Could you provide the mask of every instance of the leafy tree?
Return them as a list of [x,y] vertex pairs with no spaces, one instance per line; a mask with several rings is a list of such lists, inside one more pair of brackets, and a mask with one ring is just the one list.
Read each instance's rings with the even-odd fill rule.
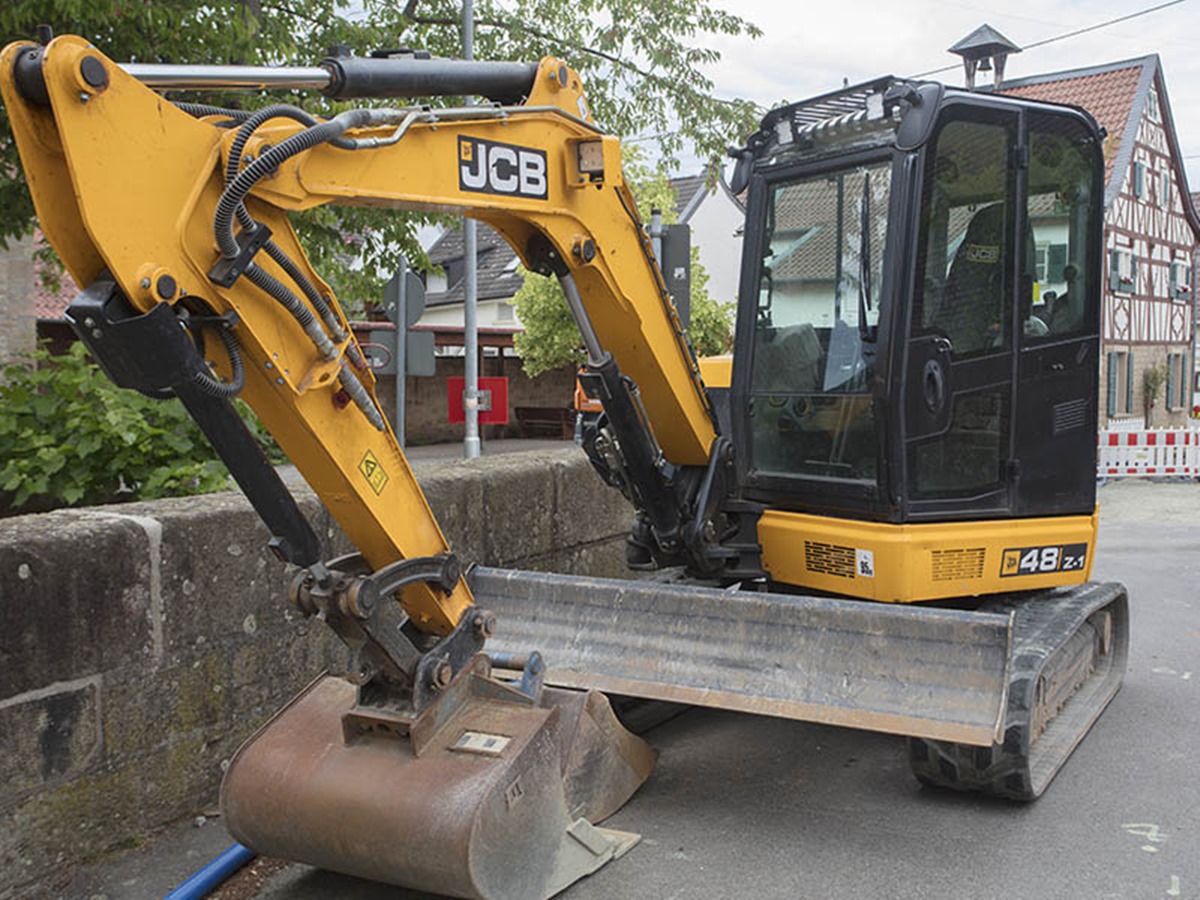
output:
[[[228,473],[199,429],[177,400],[153,400],[131,391],[118,388],[89,361],[83,344],[76,342],[66,354],[53,357],[39,350],[30,364],[11,364],[0,370],[0,515],[41,511],[64,505],[87,505],[201,493],[229,488]],[[243,405],[243,415],[270,457],[277,461],[283,457],[257,421],[247,416]]]
[[[720,58],[704,41],[711,35],[760,35],[759,29],[737,16],[713,8],[708,0],[675,0],[669,7],[630,0],[484,0],[476,4],[476,57],[483,59],[536,59],[549,54],[567,60],[583,74],[596,119],[617,134],[657,132],[661,151],[669,158],[689,147],[705,157],[717,157],[730,139],[740,139],[753,125],[754,111],[748,103],[719,101],[709,95],[713,85],[697,68]],[[391,0],[288,0],[214,0],[201,4],[143,0],[11,0],[0,7],[0,42],[31,37],[40,22],[87,37],[112,59],[148,62],[310,65],[335,44],[362,54],[381,47],[424,47],[443,57],[460,55],[460,0],[411,0],[402,6]],[[380,273],[394,272],[401,252],[422,263],[426,258],[414,239],[417,217],[378,210],[323,208],[296,215],[297,226],[315,263],[350,308],[381,291]],[[34,215],[4,112],[0,111],[0,243],[30,232]],[[281,100],[302,105],[318,115],[338,107],[318,95],[199,95],[176,92],[172,98],[254,107]],[[359,237],[358,260],[348,259],[344,235]]]
[[[586,358],[577,326],[570,313],[557,279],[526,272],[524,282],[514,298],[514,304],[525,331],[514,336],[514,346],[521,358],[524,371],[531,377],[565,365],[580,366]],[[729,348],[732,304],[720,304],[710,297],[707,290],[709,277],[699,260],[698,248],[691,247],[690,320],[689,337],[696,352],[703,356],[723,353]],[[675,191],[662,169],[653,169],[646,164],[641,148],[625,145],[624,150],[624,174],[634,195],[641,218],[647,222],[653,209],[661,210],[664,224],[673,224],[677,217]]]

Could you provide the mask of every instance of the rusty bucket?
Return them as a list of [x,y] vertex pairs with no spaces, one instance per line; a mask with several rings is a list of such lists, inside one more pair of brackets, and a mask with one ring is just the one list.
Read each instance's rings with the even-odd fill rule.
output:
[[406,725],[365,729],[355,717],[356,689],[344,680],[327,676],[316,680],[243,745],[232,761],[222,786],[221,806],[231,835],[259,853],[434,893],[467,898],[548,898],[630,849],[638,836],[597,827],[596,823],[619,808],[647,778],[654,762],[654,751],[619,725],[603,694],[546,688],[536,700],[491,676],[489,660],[481,654],[463,669],[439,699]]

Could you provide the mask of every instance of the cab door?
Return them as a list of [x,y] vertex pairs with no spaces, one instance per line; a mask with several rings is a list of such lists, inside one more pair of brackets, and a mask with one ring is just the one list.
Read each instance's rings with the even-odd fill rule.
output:
[[903,431],[905,519],[940,518],[976,514],[988,516],[1008,514],[1014,506],[1013,424],[1019,253],[1016,238],[1021,220],[1017,203],[1019,119],[1015,110],[964,102],[947,106],[926,151],[920,226],[917,232],[913,300],[909,307],[907,353],[903,368],[904,393]]
[[1098,275],[1102,238],[1103,161],[1100,138],[1090,121],[1075,112],[1030,110],[1026,115],[1027,168],[1023,204],[1031,237],[1026,246],[1033,256],[1023,268],[1031,280],[1027,309],[1019,309],[1018,402],[1015,424],[1016,514],[1024,517],[1092,513],[1095,503],[1095,438],[1098,412],[1100,285]]

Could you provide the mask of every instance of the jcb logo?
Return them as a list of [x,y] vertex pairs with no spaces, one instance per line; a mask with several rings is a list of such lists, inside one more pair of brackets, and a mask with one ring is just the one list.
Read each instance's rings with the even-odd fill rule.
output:
[[547,200],[547,156],[545,151],[470,138],[459,137],[459,163],[460,189],[464,191],[520,196]]

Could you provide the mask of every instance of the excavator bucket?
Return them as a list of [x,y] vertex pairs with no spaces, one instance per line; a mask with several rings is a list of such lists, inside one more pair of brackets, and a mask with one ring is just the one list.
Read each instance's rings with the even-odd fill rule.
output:
[[222,808],[230,834],[254,851],[379,881],[455,897],[524,900],[549,897],[633,847],[639,836],[594,825],[620,807],[648,776],[656,757],[649,747],[618,724],[605,698],[598,693],[545,689],[535,698],[491,677],[489,660],[481,654],[463,669],[442,695],[413,720],[375,721],[369,728],[355,712],[356,688],[342,679],[324,676],[313,683],[259,731],[235,755],[222,786]]
[[1012,640],[1011,615],[889,605],[797,595],[730,591],[687,585],[587,578],[476,567],[468,576],[479,605],[499,615],[499,629],[488,645],[502,650],[536,646],[547,660],[547,683],[926,738],[989,747],[999,738],[1006,707]]

